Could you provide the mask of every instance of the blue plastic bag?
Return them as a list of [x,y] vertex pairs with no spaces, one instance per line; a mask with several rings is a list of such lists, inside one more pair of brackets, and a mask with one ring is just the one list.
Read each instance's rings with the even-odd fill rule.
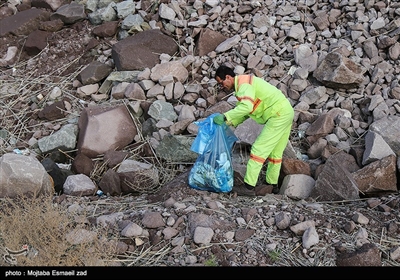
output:
[[204,120],[199,122],[195,122],[199,127],[198,133],[194,141],[191,146],[191,150],[199,154],[189,174],[189,186],[195,189],[216,192],[229,192],[232,190],[234,181],[234,175],[231,152],[233,145],[238,139],[230,128],[226,124],[218,125],[213,122],[213,119],[217,114],[212,114]]

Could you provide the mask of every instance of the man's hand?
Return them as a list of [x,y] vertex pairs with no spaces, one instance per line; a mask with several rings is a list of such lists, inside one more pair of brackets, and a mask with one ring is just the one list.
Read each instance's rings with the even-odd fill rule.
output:
[[222,114],[217,114],[213,119],[213,121],[215,124],[222,125],[225,121],[225,116]]

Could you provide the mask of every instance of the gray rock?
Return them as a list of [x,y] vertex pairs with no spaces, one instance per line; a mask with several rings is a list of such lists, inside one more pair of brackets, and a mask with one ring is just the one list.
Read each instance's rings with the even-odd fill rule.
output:
[[368,131],[365,137],[365,151],[364,151],[362,164],[365,165],[380,159],[389,155],[396,155],[382,137],[378,134],[372,131]]
[[198,226],[196,228],[194,232],[193,241],[197,244],[206,245],[210,244],[211,241],[214,234],[214,231],[210,228],[209,228]]
[[399,138],[400,140],[400,116],[394,116],[390,115],[372,123],[369,128],[372,131],[377,133],[382,136],[382,137],[385,141],[390,147],[397,156],[399,156],[400,154],[400,144],[398,140]]
[[54,193],[54,183],[51,177],[47,172],[43,165],[32,155],[27,156],[10,153],[5,153],[0,159],[0,197],[7,197],[14,198],[22,195],[29,197],[37,197],[41,195],[46,195]]
[[295,174],[291,175],[288,175],[284,177],[279,193],[284,194],[289,197],[295,200],[305,199],[308,198],[312,190],[315,186],[315,180],[310,176],[303,174]]
[[65,182],[63,186],[63,193],[74,196],[87,196],[92,195],[96,192],[97,188],[93,181],[86,175],[82,174],[75,174],[67,177]]
[[316,227],[310,227],[306,229],[302,237],[302,244],[305,249],[308,249],[315,245],[319,243],[319,236],[315,228]]
[[167,119],[165,120],[175,121],[178,117],[178,116],[174,110],[172,104],[162,100],[157,100],[150,105],[148,112],[149,115],[156,120]]
[[362,66],[358,64],[352,60],[347,58],[336,52],[330,52],[320,64],[314,72],[313,75],[315,78],[326,86],[336,88],[354,88],[360,85],[364,80],[363,74],[365,71]]
[[74,124],[66,124],[58,131],[53,134],[39,139],[38,144],[39,148],[42,153],[47,153],[58,150],[67,151],[75,149],[76,145],[77,138],[78,132],[78,126]]
[[75,3],[77,2],[72,2],[72,3],[60,6],[50,17],[51,20],[60,19],[66,24],[72,24],[79,21],[86,19],[85,7],[83,4]]
[[199,155],[190,149],[194,139],[193,137],[188,137],[181,135],[166,135],[161,141],[159,145],[155,149],[157,155],[161,158],[166,160],[170,162],[179,162],[194,163]]

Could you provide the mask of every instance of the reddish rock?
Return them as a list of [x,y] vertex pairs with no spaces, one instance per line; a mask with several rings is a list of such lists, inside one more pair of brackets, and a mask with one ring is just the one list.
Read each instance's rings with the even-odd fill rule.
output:
[[212,30],[208,28],[205,28],[201,30],[197,44],[198,48],[197,49],[197,55],[202,56],[207,54],[210,52],[215,50],[218,45],[227,39],[227,37],[218,32]]
[[111,37],[115,35],[117,31],[119,22],[117,21],[108,21],[110,22],[106,22],[100,25],[95,27],[92,31],[93,35],[101,37]]
[[369,267],[378,266],[382,266],[382,263],[379,248],[375,244],[369,243],[365,243],[362,247],[358,249],[353,252],[346,252],[339,255],[336,261],[336,265],[339,267],[348,266],[362,266]]
[[79,153],[74,159],[71,166],[71,169],[74,173],[79,174],[84,174],[88,176],[90,176],[91,172],[92,172],[94,167],[94,163],[90,158],[85,155],[81,153]]
[[47,40],[51,33],[46,31],[38,30],[34,31],[28,35],[24,48],[28,55],[33,56],[39,54],[47,45]]
[[135,35],[126,38],[113,45],[112,50],[112,58],[114,59],[115,65],[118,71],[136,70],[140,70],[146,67],[151,68],[160,62],[159,58],[159,54],[163,53],[172,55],[178,51],[178,47],[173,38],[163,34],[160,30],[154,29],[140,32]]
[[82,112],[78,122],[79,134],[77,145],[78,151],[81,152],[91,158],[98,156],[110,150],[120,150],[124,148],[133,141],[137,133],[137,129],[126,106],[121,105],[114,107],[107,107],[109,106],[99,107],[95,106],[86,108]]
[[63,101],[58,101],[46,107],[45,107],[38,113],[38,117],[41,119],[45,119],[50,121],[60,119],[65,117],[64,113],[65,109],[65,105]]
[[40,22],[50,20],[50,12],[39,9],[31,9],[25,10],[17,13],[11,16],[5,18],[0,21],[0,37],[4,36],[10,33],[16,35],[28,35],[32,32],[38,29]]

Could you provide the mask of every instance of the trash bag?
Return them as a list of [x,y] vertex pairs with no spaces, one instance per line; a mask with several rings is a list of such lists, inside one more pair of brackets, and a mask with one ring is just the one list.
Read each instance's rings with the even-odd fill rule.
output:
[[216,114],[213,114],[202,121],[195,122],[199,127],[198,133],[194,141],[191,146],[191,150],[199,154],[189,174],[189,186],[195,189],[216,192],[229,192],[232,190],[234,181],[234,173],[232,163],[232,157],[231,152],[233,145],[238,139],[228,125],[224,124],[220,125],[214,124],[213,119]]

